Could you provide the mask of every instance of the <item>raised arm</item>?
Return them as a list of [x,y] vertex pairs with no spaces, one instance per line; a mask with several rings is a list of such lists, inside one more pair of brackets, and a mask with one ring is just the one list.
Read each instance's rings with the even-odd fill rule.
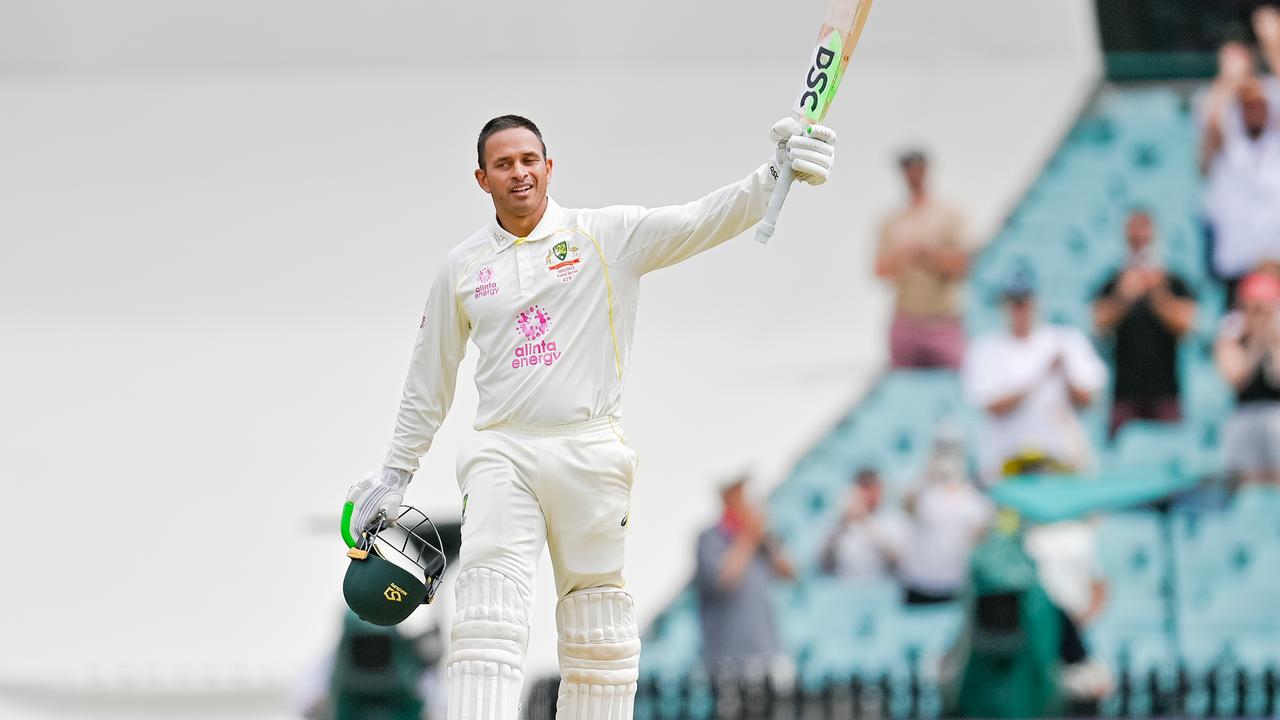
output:
[[1240,43],[1231,42],[1224,45],[1219,52],[1219,71],[1204,101],[1202,119],[1203,125],[1200,148],[1199,166],[1202,174],[1207,173],[1211,164],[1223,147],[1224,137],[1223,125],[1228,107],[1237,99],[1241,87],[1252,76],[1254,69],[1252,57],[1248,48]]
[[1255,35],[1258,40],[1261,53],[1270,71],[1274,75],[1280,76],[1280,10],[1271,5],[1265,5],[1258,8],[1253,14],[1252,23]]
[[737,236],[758,222],[763,215],[783,163],[791,163],[798,180],[813,185],[822,184],[828,177],[833,160],[835,135],[829,128],[814,125],[806,134],[793,120],[776,124],[772,134],[779,147],[773,161],[762,165],[742,180],[719,189],[691,203],[648,209],[634,207],[622,208],[621,245],[614,252],[614,261],[631,266],[638,275],[675,264]]
[[1241,342],[1244,331],[1244,318],[1236,313],[1223,318],[1222,324],[1214,344],[1214,360],[1221,376],[1236,390],[1242,389],[1253,376],[1262,360],[1266,344],[1257,342],[1245,343]]
[[624,222],[628,230],[615,262],[632,266],[638,275],[672,265],[718,245],[740,234],[760,220],[775,182],[770,165],[762,165],[741,181],[721,188],[695,201],[683,205],[654,208],[624,208]]

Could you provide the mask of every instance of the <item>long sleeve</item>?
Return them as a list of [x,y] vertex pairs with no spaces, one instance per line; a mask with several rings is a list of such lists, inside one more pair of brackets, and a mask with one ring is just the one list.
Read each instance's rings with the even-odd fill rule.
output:
[[776,181],[769,166],[765,164],[740,181],[719,189],[695,201],[683,205],[654,208],[620,207],[624,229],[622,245],[614,251],[615,262],[630,266],[637,275],[672,265],[718,245],[742,233],[761,219]]
[[404,388],[392,441],[384,462],[385,466],[414,471],[419,467],[419,458],[427,452],[453,401],[457,373],[470,332],[470,325],[458,303],[449,262],[445,264],[433,283],[423,314]]

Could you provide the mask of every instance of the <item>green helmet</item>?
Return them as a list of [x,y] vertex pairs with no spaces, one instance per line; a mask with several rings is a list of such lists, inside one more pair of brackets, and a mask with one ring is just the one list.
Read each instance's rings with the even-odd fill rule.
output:
[[445,556],[439,534],[434,525],[421,511],[409,506],[402,506],[399,516],[390,522],[381,511],[347,552],[350,562],[343,581],[343,593],[348,606],[362,619],[375,625],[388,626],[395,625],[408,618],[418,606],[432,601],[446,566]]

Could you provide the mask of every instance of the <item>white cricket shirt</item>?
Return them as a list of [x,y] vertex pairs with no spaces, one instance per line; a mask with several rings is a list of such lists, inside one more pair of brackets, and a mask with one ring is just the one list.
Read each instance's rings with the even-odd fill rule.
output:
[[458,368],[469,337],[479,354],[475,378],[478,393],[477,430],[503,423],[529,427],[551,427],[619,415],[638,307],[640,278],[648,272],[680,262],[742,233],[761,219],[775,181],[767,163],[742,180],[685,205],[648,209],[631,205],[597,209],[563,209],[549,198],[544,216],[527,238],[517,238],[504,230],[493,220],[450,251],[434,282],[424,310],[392,440],[384,465],[413,471],[429,447],[452,402]]

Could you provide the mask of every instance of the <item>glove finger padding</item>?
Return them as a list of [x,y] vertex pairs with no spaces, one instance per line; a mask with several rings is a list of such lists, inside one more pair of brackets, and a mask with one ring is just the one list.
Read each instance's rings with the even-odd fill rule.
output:
[[790,138],[787,143],[788,148],[791,150],[793,155],[796,150],[805,150],[810,151],[828,156],[833,156],[835,151],[834,145],[827,141],[817,138],[798,135]]
[[813,125],[808,128],[807,135],[808,139],[815,140],[828,145],[834,145],[837,137],[836,132],[830,127],[819,125]]
[[797,179],[814,186],[823,184],[829,177],[834,155],[806,149],[792,149],[790,152],[792,169]]

